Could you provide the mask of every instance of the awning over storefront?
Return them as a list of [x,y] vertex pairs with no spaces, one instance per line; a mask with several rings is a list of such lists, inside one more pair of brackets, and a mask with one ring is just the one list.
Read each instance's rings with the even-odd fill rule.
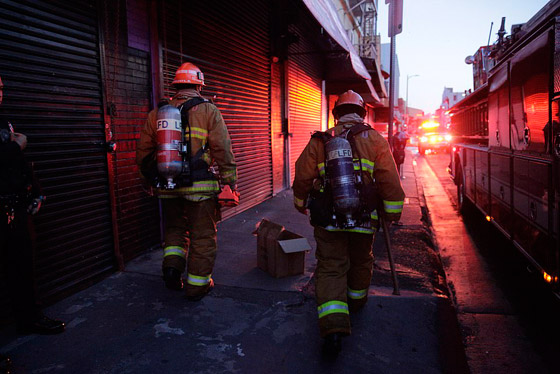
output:
[[[381,101],[371,81],[372,77],[350,41],[334,7],[330,0],[303,0],[307,7],[322,27],[349,55],[355,81],[356,73],[360,79],[360,84],[370,91],[366,93],[372,96],[369,101],[377,102]],[[332,88],[339,93],[348,89],[355,89],[351,86],[358,84],[356,82],[352,82],[344,72],[342,66],[337,69],[340,73],[336,77],[340,82],[336,87],[344,85],[344,89]],[[369,98],[364,97],[367,102]]]

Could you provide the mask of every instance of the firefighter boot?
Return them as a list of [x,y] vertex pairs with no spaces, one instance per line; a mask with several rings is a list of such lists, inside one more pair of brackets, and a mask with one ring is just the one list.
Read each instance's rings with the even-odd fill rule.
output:
[[171,290],[175,290],[179,291],[183,289],[183,281],[181,277],[181,272],[174,268],[170,267],[163,267],[163,277],[166,287]]
[[203,298],[209,293],[211,292],[214,287],[214,283],[213,279],[210,278],[209,282],[204,292],[201,294],[193,296],[189,296],[187,295],[186,297],[188,301],[192,301],[194,302],[199,301]]
[[58,334],[64,332],[65,328],[65,323],[59,320],[53,319],[41,314],[36,319],[29,321],[18,322],[17,329],[18,333],[23,334],[36,334],[47,335]]
[[322,351],[324,357],[330,359],[335,359],[341,351],[342,345],[342,333],[333,333],[325,336]]

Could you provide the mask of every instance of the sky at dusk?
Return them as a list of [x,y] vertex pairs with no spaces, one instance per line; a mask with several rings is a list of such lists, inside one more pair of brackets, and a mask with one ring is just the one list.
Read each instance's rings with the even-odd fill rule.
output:
[[[456,91],[462,92],[473,88],[472,65],[464,64],[465,57],[474,54],[480,46],[487,44],[492,21],[493,25],[490,43],[496,41],[502,17],[506,17],[506,30],[509,34],[512,25],[526,22],[548,2],[547,0],[404,0],[403,19],[403,32],[396,37],[396,51],[399,59],[400,75],[400,97],[406,98],[406,87],[407,75],[420,75],[409,79],[408,95],[410,107],[422,109],[427,113],[432,112],[440,106],[444,87],[451,87]],[[382,38],[382,43],[390,43],[387,33],[388,5],[383,0],[379,0],[378,32]]]

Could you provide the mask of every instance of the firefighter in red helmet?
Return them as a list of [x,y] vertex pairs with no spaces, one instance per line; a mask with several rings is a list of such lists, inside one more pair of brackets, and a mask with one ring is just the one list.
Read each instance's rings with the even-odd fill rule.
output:
[[371,281],[373,261],[372,246],[375,231],[378,226],[378,214],[384,214],[387,220],[398,220],[402,211],[404,194],[388,143],[380,134],[364,122],[366,107],[362,96],[350,90],[338,96],[333,111],[336,126],[324,132],[316,132],[296,162],[293,188],[295,209],[307,215],[308,208],[317,244],[316,252],[317,264],[315,275],[320,335],[324,338],[323,353],[335,357],[341,349],[341,338],[351,333],[349,313],[360,309],[366,304],[369,286]]
[[[201,300],[214,286],[212,275],[217,249],[217,234],[216,225],[220,218],[220,202],[218,198],[222,187],[232,191],[231,195],[238,198],[236,190],[237,172],[229,134],[221,113],[212,102],[202,97],[200,92],[204,84],[204,75],[196,65],[186,62],[179,67],[172,83],[177,92],[170,102],[165,102],[149,113],[146,123],[141,132],[137,150],[136,159],[143,177],[155,186],[157,195],[161,200],[165,225],[162,272],[166,287],[175,290],[185,289],[187,298],[193,301]],[[181,132],[183,139],[182,157],[179,161],[179,174],[175,178],[169,177],[169,183],[161,184],[161,169],[160,155],[171,149],[176,156],[181,149],[175,149],[173,144],[158,144],[161,140],[157,133],[169,122],[160,118],[173,111],[177,112],[176,130]],[[211,167],[215,161],[220,170],[217,176]],[[187,270],[185,287],[183,283],[182,273]]]

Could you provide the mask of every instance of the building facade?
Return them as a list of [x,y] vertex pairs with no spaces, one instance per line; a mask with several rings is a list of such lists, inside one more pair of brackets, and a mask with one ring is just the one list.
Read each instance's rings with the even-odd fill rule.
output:
[[[205,74],[206,82],[203,94],[212,98],[222,113],[232,137],[233,148],[239,167],[240,206],[223,212],[227,217],[249,208],[290,187],[294,174],[294,164],[313,131],[324,129],[330,111],[331,97],[350,87],[363,92],[371,106],[377,103],[379,95],[368,76],[362,72],[363,62],[353,59],[352,44],[337,37],[345,32],[342,26],[333,31],[326,21],[334,8],[330,1],[262,0],[217,1],[211,4],[173,0],[125,0],[25,1],[0,3],[3,20],[0,30],[0,72],[5,86],[2,110],[18,131],[29,136],[28,154],[48,200],[35,220],[37,235],[37,279],[42,300],[48,303],[84,288],[117,270],[147,249],[159,246],[161,239],[158,200],[148,196],[142,186],[135,162],[136,143],[148,112],[163,98],[172,95],[171,81],[178,66],[185,61],[195,62]],[[0,303],[9,310],[6,290],[0,284]],[[340,84],[348,81],[348,88]]]

